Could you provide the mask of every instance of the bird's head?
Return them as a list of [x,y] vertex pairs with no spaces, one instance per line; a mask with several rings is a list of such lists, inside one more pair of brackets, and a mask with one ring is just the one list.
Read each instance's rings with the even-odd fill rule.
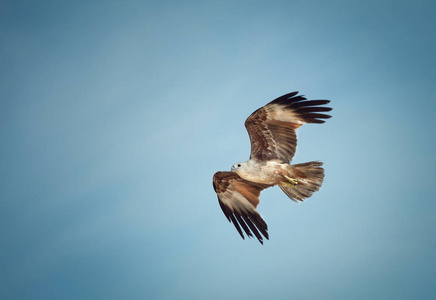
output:
[[233,164],[231,168],[231,171],[235,172],[237,170],[243,167],[244,165],[244,163],[243,162],[240,162]]

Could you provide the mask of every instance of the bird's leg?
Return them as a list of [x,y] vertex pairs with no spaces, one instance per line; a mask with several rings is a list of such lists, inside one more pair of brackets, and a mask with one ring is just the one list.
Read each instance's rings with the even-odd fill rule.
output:
[[298,180],[290,177],[286,175],[283,176],[288,180],[288,181],[291,186],[295,188],[298,183]]

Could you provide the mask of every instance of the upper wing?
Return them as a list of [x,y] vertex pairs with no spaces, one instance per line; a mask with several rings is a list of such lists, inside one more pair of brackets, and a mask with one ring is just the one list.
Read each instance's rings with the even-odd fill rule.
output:
[[265,160],[278,159],[283,162],[289,163],[292,159],[295,153],[297,142],[296,133],[296,129],[306,123],[324,123],[324,119],[330,118],[332,116],[320,113],[333,110],[329,107],[319,106],[329,103],[329,100],[314,100],[308,101],[303,95],[296,96],[299,92],[294,92],[282,96],[272,101],[263,107],[252,113],[246,120],[245,125],[249,135],[251,143],[251,159]]
[[215,172],[213,179],[213,185],[218,197],[219,203],[223,212],[229,221],[233,223],[235,227],[244,240],[244,236],[241,227],[242,227],[248,237],[252,237],[252,233],[256,236],[260,243],[263,244],[263,239],[259,232],[260,231],[267,240],[268,238],[267,225],[256,210],[259,200],[260,191],[271,186],[272,185],[259,184],[242,179],[240,176],[233,172]]

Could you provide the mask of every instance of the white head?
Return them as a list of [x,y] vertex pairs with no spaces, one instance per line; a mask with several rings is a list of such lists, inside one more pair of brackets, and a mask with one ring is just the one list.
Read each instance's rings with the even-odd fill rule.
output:
[[240,162],[233,164],[231,168],[231,171],[235,172],[235,171],[245,167],[245,162]]

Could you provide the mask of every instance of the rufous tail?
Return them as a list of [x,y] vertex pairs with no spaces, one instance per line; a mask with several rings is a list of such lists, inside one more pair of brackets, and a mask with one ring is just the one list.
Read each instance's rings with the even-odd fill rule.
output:
[[[284,178],[285,179],[278,184],[285,194],[295,202],[302,201],[307,198],[311,197],[314,192],[318,191],[322,184],[324,177],[324,170],[322,167],[323,163],[318,161],[314,161],[305,163],[292,165],[289,166],[288,179]],[[297,180],[297,184],[293,184],[294,180],[289,181],[290,178]]]

